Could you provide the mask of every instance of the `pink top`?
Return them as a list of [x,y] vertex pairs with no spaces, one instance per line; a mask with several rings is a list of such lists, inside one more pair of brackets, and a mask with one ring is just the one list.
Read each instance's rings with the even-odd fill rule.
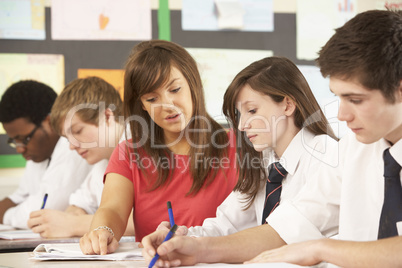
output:
[[136,241],[141,241],[144,236],[155,231],[158,225],[163,221],[169,221],[167,206],[167,201],[171,201],[175,222],[178,225],[195,226],[202,225],[204,219],[216,216],[216,209],[225,199],[230,194],[237,182],[235,136],[233,132],[229,132],[230,145],[228,155],[220,159],[216,158],[213,162],[213,167],[222,167],[217,173],[213,182],[206,187],[201,189],[195,196],[192,195],[186,196],[192,184],[192,179],[190,171],[190,157],[187,155],[174,155],[175,161],[175,167],[171,181],[156,190],[149,192],[149,183],[157,179],[157,173],[155,172],[145,177],[137,165],[140,164],[154,172],[155,164],[144,152],[139,158],[135,156],[132,149],[130,149],[130,154],[127,153],[125,142],[120,143],[113,153],[109,161],[105,174],[112,173],[116,173],[121,175],[133,182],[134,192],[133,210]]

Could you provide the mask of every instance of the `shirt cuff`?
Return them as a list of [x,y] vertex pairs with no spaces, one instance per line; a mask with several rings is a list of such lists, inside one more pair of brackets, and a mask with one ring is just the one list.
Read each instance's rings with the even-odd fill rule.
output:
[[294,206],[289,203],[283,203],[276,208],[269,216],[267,220],[269,225],[274,228],[274,229],[287,244],[290,244],[305,241],[323,238],[324,237],[317,227],[315,226],[300,213]]

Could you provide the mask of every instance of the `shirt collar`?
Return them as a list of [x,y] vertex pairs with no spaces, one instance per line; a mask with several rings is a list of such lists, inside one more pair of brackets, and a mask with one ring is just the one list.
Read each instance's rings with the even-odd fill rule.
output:
[[279,159],[271,148],[267,149],[263,152],[264,162],[265,167],[267,167],[274,162],[279,161],[289,174],[293,175],[294,174],[302,155],[306,149],[306,145],[308,146],[314,137],[314,135],[307,129],[303,128],[303,129],[299,131],[289,144],[281,158]]
[[294,174],[302,156],[306,149],[305,147],[313,141],[314,135],[310,131],[305,128],[301,129],[292,140],[286,149],[280,160],[280,162],[287,172],[292,175]]
[[390,148],[390,153],[394,159],[398,162],[398,164],[402,166],[402,139],[401,139],[391,147]]

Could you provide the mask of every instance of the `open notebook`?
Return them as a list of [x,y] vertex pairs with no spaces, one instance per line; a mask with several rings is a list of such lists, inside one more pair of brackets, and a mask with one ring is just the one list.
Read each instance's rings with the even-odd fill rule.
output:
[[142,253],[142,249],[138,247],[138,243],[134,242],[125,242],[120,244],[119,248],[113,253],[104,255],[86,255],[81,252],[80,248],[79,243],[69,243],[47,244],[41,244],[36,247],[33,252],[35,256],[31,259],[40,260],[144,260]]

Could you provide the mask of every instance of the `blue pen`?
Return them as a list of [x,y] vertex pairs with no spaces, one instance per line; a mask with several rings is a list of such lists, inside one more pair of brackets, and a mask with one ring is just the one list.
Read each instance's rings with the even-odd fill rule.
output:
[[[172,237],[177,229],[178,226],[175,223],[173,227],[172,227],[162,243],[166,242],[167,241],[172,238]],[[157,252],[151,261],[148,267],[151,268],[155,265],[156,261],[159,259],[159,255]]]
[[46,192],[43,199],[43,202],[41,208],[42,209],[46,208],[45,207],[48,196],[48,195]]
[[171,229],[175,224],[175,223],[173,215],[172,206],[170,201],[168,201],[167,204],[169,217]]

